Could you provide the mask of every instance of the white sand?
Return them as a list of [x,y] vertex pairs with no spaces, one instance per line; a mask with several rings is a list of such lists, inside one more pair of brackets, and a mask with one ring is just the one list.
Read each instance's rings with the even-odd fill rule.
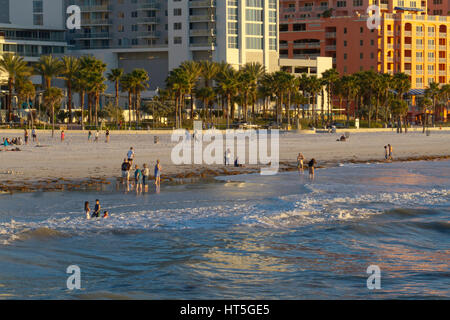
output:
[[[52,141],[50,132],[38,132],[39,143],[44,147],[37,147],[32,141],[28,145],[18,146],[23,151],[17,152],[0,152],[0,181],[10,180],[19,181],[25,180],[32,181],[51,178],[80,179],[94,177],[115,177],[120,175],[120,166],[129,149],[132,145],[136,152],[136,164],[148,163],[152,173],[156,159],[160,159],[163,169],[163,174],[168,174],[192,171],[206,166],[198,165],[175,166],[171,160],[171,151],[175,144],[170,141],[170,134],[159,134],[160,144],[153,144],[154,133],[138,134],[111,133],[111,140],[109,144],[105,144],[105,136],[103,132],[98,143],[87,143],[87,132],[66,132],[66,141],[61,144],[58,131]],[[307,159],[314,157],[318,161],[319,165],[324,162],[341,162],[355,160],[382,160],[384,156],[384,145],[390,143],[394,148],[394,157],[399,158],[431,156],[450,156],[450,131],[433,131],[429,137],[418,131],[405,134],[398,134],[390,132],[352,133],[348,142],[336,142],[340,134],[319,133],[314,135],[292,133],[281,135],[280,144],[280,160],[295,163],[298,152],[302,152]],[[4,130],[0,132],[0,137],[10,137],[23,136],[22,131],[8,131]],[[223,166],[211,166],[212,170]]]

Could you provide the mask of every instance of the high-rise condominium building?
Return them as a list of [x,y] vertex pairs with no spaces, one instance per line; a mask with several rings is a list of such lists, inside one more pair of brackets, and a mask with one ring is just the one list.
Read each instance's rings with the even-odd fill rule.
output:
[[32,62],[37,60],[40,55],[51,54],[61,54],[66,52],[67,44],[65,37],[65,30],[64,26],[65,18],[62,1],[48,0],[0,0],[0,54],[6,52],[10,52],[24,57],[26,61]]
[[278,0],[122,0],[72,0],[65,3],[80,5],[82,12],[82,29],[68,32],[69,42],[75,52],[86,54],[91,53],[105,60],[109,68],[121,67],[127,72],[135,68],[144,68],[150,73],[152,89],[163,86],[169,70],[173,69],[185,60],[209,60],[219,62],[226,61],[237,68],[248,62],[261,62],[269,72],[278,69]]
[[[391,73],[404,72],[410,76],[412,88],[422,89],[432,82],[449,83],[450,71],[450,17],[446,16],[448,3],[444,7],[441,0],[416,1],[404,0],[290,0],[281,0],[280,17],[280,56],[292,58],[312,58],[318,56],[332,57],[334,65],[341,74],[349,74],[362,70]],[[380,9],[379,27],[374,29],[368,28],[366,10],[371,5],[377,5]],[[444,16],[427,14],[436,10],[443,10]]]

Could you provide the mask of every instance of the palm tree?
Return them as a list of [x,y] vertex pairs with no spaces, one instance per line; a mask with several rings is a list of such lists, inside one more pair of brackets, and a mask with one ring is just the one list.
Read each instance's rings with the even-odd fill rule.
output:
[[131,79],[130,74],[126,74],[121,77],[120,82],[121,90],[128,93],[128,98],[129,118],[129,127],[131,128],[131,121],[132,105],[132,95],[134,90],[133,83]]
[[426,128],[428,125],[428,119],[429,107],[433,105],[433,101],[425,94],[424,96],[418,99],[417,104],[421,109],[423,114],[422,119],[423,133],[425,133]]
[[[404,95],[409,91],[411,87],[411,83],[409,79],[409,76],[404,73],[396,73],[393,77],[393,87],[397,92],[397,99],[404,100]],[[398,120],[398,126],[399,132],[403,132],[401,130],[401,117],[399,117]],[[407,128],[406,113],[405,118],[405,133],[407,133]]]
[[[251,95],[253,99],[252,108],[252,114],[254,118],[255,112],[255,103],[257,99],[257,94],[258,84],[261,80],[265,74],[265,68],[259,63],[248,63],[243,66],[242,70],[245,75],[246,73],[246,77],[249,83],[249,90]],[[247,100],[246,103],[247,105]]]
[[[30,100],[34,99],[36,95],[36,90],[34,85],[28,76],[21,76],[16,79],[16,89],[17,95],[19,99],[19,105],[21,105],[21,102],[27,103],[26,104],[29,109],[30,105]],[[32,124],[34,123],[32,110],[30,110],[30,116]]]
[[55,106],[61,104],[62,101],[64,96],[61,89],[49,87],[44,93],[43,96],[44,102],[47,107],[51,110],[52,126],[52,138],[54,137],[55,117]]
[[85,99],[87,83],[85,77],[84,77],[82,72],[79,72],[82,70],[79,70],[79,71],[76,75],[73,82],[73,88],[75,91],[79,93],[80,103],[81,114],[81,118],[80,123],[84,131],[84,115]]
[[67,91],[68,99],[69,123],[72,123],[72,93],[73,85],[76,80],[76,78],[81,66],[79,59],[71,56],[63,56],[62,59],[62,64],[63,68],[62,71],[62,77],[66,82]]
[[233,119],[234,117],[234,105],[232,105],[232,98],[238,91],[239,81],[237,76],[238,72],[231,67],[222,67],[220,72],[217,77],[218,87],[220,91],[226,97],[227,103],[226,118],[227,116],[227,128],[231,127],[230,126],[230,112]]
[[15,80],[18,76],[31,73],[26,63],[22,57],[19,57],[9,53],[1,55],[0,62],[0,71],[6,73],[8,78],[8,96],[7,103],[8,115],[9,121],[12,121],[12,102],[13,88]]
[[435,82],[431,82],[428,87],[425,91],[425,95],[433,100],[433,111],[432,122],[433,126],[435,125],[437,112],[437,100],[438,100],[441,93],[439,86],[439,84]]
[[116,69],[111,69],[111,70],[107,75],[107,77],[108,81],[113,82],[115,85],[115,106],[117,110],[119,107],[119,98],[120,84],[120,80],[122,77],[124,73],[124,70],[120,68],[114,68]]
[[166,85],[171,95],[175,97],[175,104],[176,128],[182,127],[182,112],[184,104],[184,98],[186,93],[189,86],[187,76],[185,71],[181,68],[177,68],[172,70],[169,74],[168,78],[166,80]]
[[51,55],[44,55],[46,56],[41,56],[39,60],[35,66],[35,73],[42,76],[46,85],[46,89],[51,89],[51,81],[55,78],[62,74],[64,70],[64,66],[60,59],[54,57]]
[[326,71],[322,73],[322,80],[325,86],[326,86],[327,94],[328,102],[327,100],[328,106],[328,117],[327,121],[333,120],[332,117],[332,99],[337,81],[339,80],[339,73],[334,68],[332,69],[326,70]]
[[140,114],[139,109],[140,111],[141,96],[141,92],[149,88],[149,84],[150,78],[146,70],[142,69],[136,69],[131,72],[130,77],[133,84],[134,93],[135,97],[135,107],[137,118],[137,123],[140,123]]
[[196,85],[202,71],[201,65],[197,62],[193,61],[186,61],[181,64],[180,68],[185,72],[185,76],[187,81],[187,93],[191,98],[191,120],[193,121],[194,117],[195,101],[195,93],[194,95]]

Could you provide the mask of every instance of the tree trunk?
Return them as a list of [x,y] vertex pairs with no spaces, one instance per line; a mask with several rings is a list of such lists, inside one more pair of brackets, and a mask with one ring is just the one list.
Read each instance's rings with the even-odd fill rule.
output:
[[11,78],[9,78],[8,83],[8,92],[9,90],[8,97],[8,116],[10,123],[12,120],[12,103],[13,85],[13,79]]
[[72,85],[70,81],[69,80],[67,84],[68,94],[68,102],[69,120],[69,124],[73,123],[72,122]]
[[131,125],[132,119],[131,120],[132,102],[132,93],[130,90],[128,93],[128,98],[129,114],[129,129],[131,129]]

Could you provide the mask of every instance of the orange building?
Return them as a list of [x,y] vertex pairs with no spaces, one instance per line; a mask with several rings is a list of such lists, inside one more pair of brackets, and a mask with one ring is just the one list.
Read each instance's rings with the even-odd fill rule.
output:
[[[363,70],[391,73],[402,72],[410,75],[412,88],[419,89],[427,87],[430,82],[448,83],[450,75],[450,17],[427,15],[426,1],[348,0],[331,1],[317,0],[281,0],[280,17],[280,58],[313,58],[317,56],[333,57],[333,65],[342,74],[349,74]],[[381,18],[377,29],[369,29],[367,22],[369,17],[366,13],[368,5],[379,5]]]
[[[444,84],[450,82],[450,16],[447,16],[450,0],[411,1],[406,0],[280,0],[280,58],[314,58],[318,56],[333,57],[333,65],[340,74],[351,74],[359,71],[366,70],[393,74],[399,72],[408,74],[415,93],[422,91],[432,82]],[[367,12],[371,5],[376,5],[379,9],[379,20],[376,28],[369,28],[368,21],[374,18],[373,13],[371,19]],[[448,116],[444,107],[444,120]],[[441,13],[445,15],[432,15],[431,13]]]

